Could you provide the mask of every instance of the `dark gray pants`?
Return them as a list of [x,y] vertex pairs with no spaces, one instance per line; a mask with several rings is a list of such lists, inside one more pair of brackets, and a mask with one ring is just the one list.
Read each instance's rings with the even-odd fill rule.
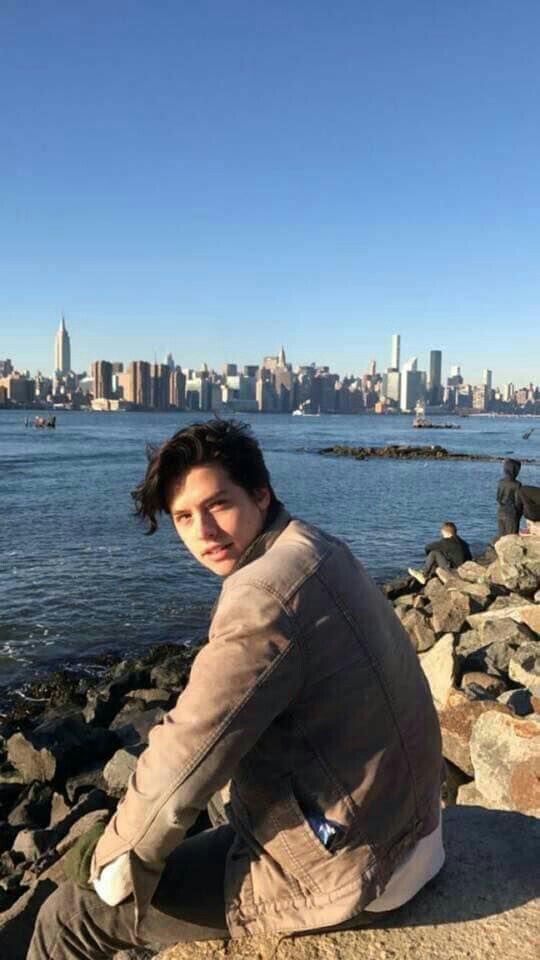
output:
[[164,947],[178,942],[228,938],[224,906],[224,876],[226,855],[234,835],[232,827],[224,825],[203,832],[185,840],[169,858],[151,906],[139,927],[138,936],[134,934],[134,906],[132,898],[115,907],[109,907],[92,891],[82,889],[72,882],[64,883],[43,903],[26,960],[108,960],[121,950],[149,944]]
[[428,578],[436,573],[437,566],[447,570],[451,569],[451,565],[446,557],[439,551],[430,551],[426,558],[423,569],[424,575]]
[[497,523],[498,527],[496,540],[503,536],[511,534],[516,534],[519,532],[520,522],[520,515],[513,511],[498,510],[497,517]]

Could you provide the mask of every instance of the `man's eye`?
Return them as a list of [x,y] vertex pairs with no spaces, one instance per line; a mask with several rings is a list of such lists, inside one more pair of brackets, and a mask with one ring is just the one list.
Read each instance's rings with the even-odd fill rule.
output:
[[176,515],[176,522],[179,524],[185,523],[189,518],[189,514],[179,514],[181,515]]

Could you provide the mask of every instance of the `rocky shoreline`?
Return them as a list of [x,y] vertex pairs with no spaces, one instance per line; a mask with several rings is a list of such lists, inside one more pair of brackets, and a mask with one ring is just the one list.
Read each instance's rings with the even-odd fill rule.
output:
[[[346,445],[335,445],[319,449],[319,454],[350,458],[358,460],[363,460],[371,458],[397,459],[404,460],[413,459],[448,460],[494,462],[503,462],[507,457],[500,456],[451,451],[437,444],[425,445],[410,445],[390,444],[383,446],[367,446],[357,447]],[[519,460],[523,463],[533,464],[538,462],[535,458],[521,458]]]
[[[63,879],[63,859],[78,837],[98,821],[109,819],[123,793],[152,726],[160,722],[186,684],[192,661],[200,646],[158,645],[142,657],[103,665],[104,674],[93,682],[62,671],[34,684],[28,693],[36,699],[23,701],[0,720],[0,941],[11,960],[23,959],[39,905]],[[540,816],[540,537],[510,536],[497,541],[491,561],[468,562],[453,573],[442,570],[423,587],[407,575],[381,587],[394,608],[420,659],[440,717],[447,770],[442,792],[444,805],[473,805]],[[206,824],[202,815],[196,829]]]

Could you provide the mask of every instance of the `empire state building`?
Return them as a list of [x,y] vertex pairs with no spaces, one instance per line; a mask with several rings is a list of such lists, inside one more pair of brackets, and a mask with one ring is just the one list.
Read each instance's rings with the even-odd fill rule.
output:
[[62,315],[60,326],[55,336],[54,355],[54,368],[56,376],[65,376],[71,371],[71,357],[70,338],[66,328],[64,315]]

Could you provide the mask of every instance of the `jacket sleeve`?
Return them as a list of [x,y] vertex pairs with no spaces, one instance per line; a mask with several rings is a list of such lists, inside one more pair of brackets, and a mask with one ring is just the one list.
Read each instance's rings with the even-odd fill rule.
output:
[[444,546],[444,542],[439,540],[428,544],[424,547],[426,555],[433,551],[440,551],[442,546]]
[[[274,596],[263,588],[245,583],[226,585],[211,627],[209,642],[195,658],[188,685],[162,723],[151,730],[148,748],[140,756],[124,798],[98,844],[94,857],[92,875],[94,879],[103,866],[128,850],[132,861],[147,878],[143,909],[153,894],[166,858],[183,839],[187,830],[213,794],[229,780],[239,762],[270,724],[288,705],[300,689],[302,675],[300,650],[294,634],[294,623]],[[137,899],[137,882],[134,876],[135,895]]]

